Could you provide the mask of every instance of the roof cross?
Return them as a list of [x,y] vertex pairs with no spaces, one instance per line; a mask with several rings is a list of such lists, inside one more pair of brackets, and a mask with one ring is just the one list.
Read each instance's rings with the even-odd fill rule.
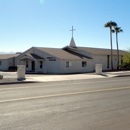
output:
[[72,29],[73,30],[69,30],[72,31],[72,38],[73,36],[73,31],[77,30],[75,28],[74,30],[72,25]]

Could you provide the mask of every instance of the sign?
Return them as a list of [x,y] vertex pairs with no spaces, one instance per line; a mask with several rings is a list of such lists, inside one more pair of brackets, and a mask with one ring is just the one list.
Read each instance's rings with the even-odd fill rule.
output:
[[46,58],[50,60],[48,61],[56,61],[56,58],[54,57],[48,57]]

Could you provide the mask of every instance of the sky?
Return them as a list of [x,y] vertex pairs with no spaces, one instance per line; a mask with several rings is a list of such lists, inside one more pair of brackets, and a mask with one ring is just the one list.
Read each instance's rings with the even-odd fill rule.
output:
[[[112,21],[116,22],[121,29],[123,29],[123,33],[118,34],[119,45],[119,49],[125,50],[130,47],[130,41],[129,43],[130,35],[130,29],[129,31],[130,23],[130,0],[0,0],[0,52],[21,52],[25,51],[33,46],[36,47],[42,47],[61,48],[65,46],[69,45],[72,35],[72,31],[71,33],[72,26],[76,29],[74,32],[74,39],[77,46],[91,47],[102,48],[110,48],[110,35],[109,28],[104,28],[104,26],[107,22]],[[116,43],[115,34],[113,34],[113,48],[116,49]]]

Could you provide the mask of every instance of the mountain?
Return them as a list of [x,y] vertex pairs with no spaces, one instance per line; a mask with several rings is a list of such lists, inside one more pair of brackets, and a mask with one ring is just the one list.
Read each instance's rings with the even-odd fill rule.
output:
[[0,54],[15,54],[15,52],[0,52]]

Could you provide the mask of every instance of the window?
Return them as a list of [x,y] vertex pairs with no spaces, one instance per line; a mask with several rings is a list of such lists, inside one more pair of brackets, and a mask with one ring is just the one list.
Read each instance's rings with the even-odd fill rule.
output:
[[82,67],[86,67],[87,65],[86,61],[83,61],[82,63]]
[[66,67],[71,67],[72,65],[73,64],[69,61],[67,62],[66,63]]
[[66,67],[69,67],[69,62],[66,62]]
[[40,61],[40,68],[43,68],[43,63],[44,62]]
[[2,61],[0,61],[0,65],[2,65]]
[[28,61],[26,61],[26,68],[28,68]]
[[107,55],[107,68],[109,68],[109,55]]

